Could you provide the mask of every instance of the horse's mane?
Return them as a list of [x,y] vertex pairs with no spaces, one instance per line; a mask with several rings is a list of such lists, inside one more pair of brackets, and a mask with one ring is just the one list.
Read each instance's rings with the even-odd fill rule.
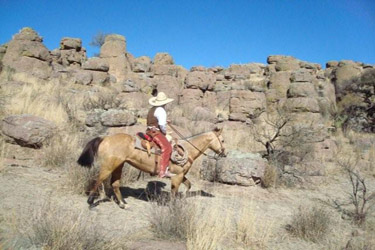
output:
[[209,132],[213,132],[211,131],[207,131],[199,133],[198,134],[186,137],[181,138],[181,140],[185,140],[194,139],[194,138],[204,134],[208,134]]

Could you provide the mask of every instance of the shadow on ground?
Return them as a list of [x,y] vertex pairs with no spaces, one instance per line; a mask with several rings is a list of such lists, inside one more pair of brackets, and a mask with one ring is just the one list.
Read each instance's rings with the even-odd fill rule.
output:
[[[123,197],[126,201],[126,198],[132,197],[136,199],[148,202],[156,202],[160,205],[163,205],[171,200],[171,192],[162,190],[167,186],[165,183],[158,181],[150,181],[145,188],[141,188],[121,187],[120,190]],[[190,191],[186,193],[180,192],[177,195],[178,198],[186,197],[187,198],[199,196],[206,197],[215,197],[211,194],[202,190],[196,191]],[[95,207],[104,202],[111,201],[110,197],[115,197],[112,189],[108,193],[108,197],[98,200],[93,204],[92,203],[91,208]]]

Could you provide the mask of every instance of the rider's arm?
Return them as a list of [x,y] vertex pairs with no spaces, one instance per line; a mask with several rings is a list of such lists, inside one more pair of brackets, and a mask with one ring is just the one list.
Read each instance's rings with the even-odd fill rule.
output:
[[158,120],[158,124],[160,129],[163,134],[166,134],[167,115],[167,114],[164,108],[163,107],[159,107],[155,109],[154,115]]

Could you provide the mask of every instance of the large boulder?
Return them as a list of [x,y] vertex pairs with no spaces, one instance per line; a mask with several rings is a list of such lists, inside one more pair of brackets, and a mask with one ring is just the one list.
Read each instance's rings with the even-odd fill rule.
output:
[[291,83],[290,87],[287,92],[287,96],[288,98],[295,97],[315,97],[317,96],[317,92],[313,84],[308,82],[295,82]]
[[101,120],[102,125],[110,127],[127,126],[133,125],[135,124],[137,120],[133,112],[122,110],[110,109],[110,110],[103,112],[100,117],[100,122]]
[[213,90],[216,81],[216,77],[214,73],[213,72],[193,71],[188,74],[185,81],[185,86],[188,88],[198,88],[204,91],[207,90]]
[[229,116],[231,120],[246,121],[249,117],[250,119],[264,111],[266,107],[266,98],[264,93],[260,92],[245,91],[241,90],[239,91],[235,90],[231,92],[231,96],[229,106],[230,112],[230,116]]
[[131,65],[130,58],[131,56],[126,53],[126,40],[124,36],[116,34],[106,35],[105,41],[101,48],[100,53],[100,57],[105,59],[109,67],[109,74],[113,75],[116,78],[117,82],[123,82],[128,74],[131,70]]
[[145,56],[142,56],[135,59],[134,58],[133,67],[133,72],[141,73],[142,72],[149,72],[151,67],[151,59],[149,57]]
[[82,68],[86,70],[100,71],[107,72],[108,72],[109,68],[109,66],[107,62],[104,59],[96,57],[91,57],[93,58],[90,58],[82,64]]
[[173,60],[172,56],[167,53],[157,53],[154,58],[153,60],[153,64],[156,65],[172,65],[174,64],[174,60]]
[[291,71],[296,70],[300,68],[300,60],[297,59],[291,56],[276,55],[272,55],[267,58],[267,62],[270,64],[275,64],[275,67],[276,71]]
[[268,86],[269,89],[275,89],[275,93],[279,99],[281,98],[285,98],[287,95],[287,90],[289,89],[290,85],[290,79],[291,73],[289,72],[276,72],[271,74],[269,79]]
[[51,56],[47,48],[42,43],[43,39],[31,28],[23,28],[18,34],[14,35],[13,39],[9,42],[5,53],[2,61],[4,70],[5,69],[12,72],[8,72],[2,71],[7,74],[12,73],[16,79],[17,77],[17,73],[24,75],[21,80],[32,80],[31,78],[41,79],[45,80],[49,78],[52,70],[51,69],[50,64],[52,60]]
[[210,159],[206,158],[203,162],[200,171],[201,176],[204,180],[221,182],[222,183],[239,185],[244,186],[251,186],[261,182],[260,181],[263,177],[267,165],[267,161],[258,154],[246,153],[235,152],[231,152],[226,158],[222,158],[218,160]]
[[359,76],[361,73],[361,67],[360,67],[356,64],[354,62],[350,63],[350,61],[345,61],[343,62],[341,61],[338,66],[333,72],[334,76],[334,81],[336,93],[338,97],[342,97],[343,91],[351,82],[354,78]]
[[56,125],[52,122],[42,118],[32,115],[25,114],[21,115],[15,115],[9,116],[3,119],[2,124],[2,133],[10,138],[19,145],[33,147],[37,148],[42,146],[45,141],[53,136],[56,131]]
[[286,99],[284,106],[284,108],[290,112],[306,112],[319,113],[320,109],[317,99],[309,97],[298,97],[296,98],[290,98]]
[[64,37],[60,42],[60,49],[64,50],[68,50],[73,49],[77,51],[80,51],[82,47],[82,42],[80,38],[76,38]]

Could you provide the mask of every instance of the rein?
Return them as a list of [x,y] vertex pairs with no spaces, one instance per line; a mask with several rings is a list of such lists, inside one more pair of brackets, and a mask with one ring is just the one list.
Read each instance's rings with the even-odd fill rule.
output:
[[[217,158],[213,156],[207,154],[201,150],[196,146],[184,137],[175,127],[168,123],[168,124],[170,127],[181,139],[186,141],[187,142],[202,154],[208,157],[208,158],[215,159]],[[217,138],[221,146],[221,148],[223,148],[222,144],[216,133],[215,134],[215,135]]]

